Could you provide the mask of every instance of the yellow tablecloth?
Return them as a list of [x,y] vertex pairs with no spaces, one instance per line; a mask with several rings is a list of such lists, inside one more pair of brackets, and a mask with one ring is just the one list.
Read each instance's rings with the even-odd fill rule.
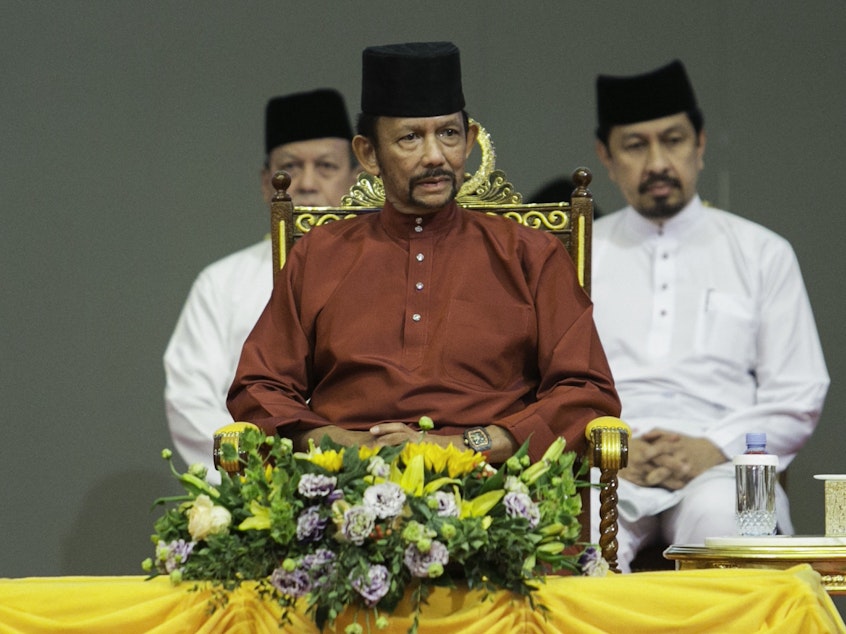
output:
[[[502,592],[484,603],[479,593],[445,589],[436,590],[423,610],[420,634],[564,633],[568,634],[614,632],[637,634],[712,632],[744,634],[770,632],[805,634],[845,632],[846,628],[821,584],[819,575],[805,564],[785,571],[740,569],[658,572],[596,578],[550,578],[538,596],[551,610],[548,620],[521,600]],[[3,634],[72,632],[89,634],[178,633],[317,633],[311,621],[295,613],[292,625],[282,630],[278,626],[279,608],[258,598],[249,588],[234,593],[227,608],[208,614],[208,591],[189,592],[190,582],[174,588],[164,577],[145,582],[144,577],[62,577],[50,578],[0,579],[0,630]],[[404,633],[410,624],[408,604],[401,604],[386,632]],[[342,632],[353,616],[345,613],[330,632]]]

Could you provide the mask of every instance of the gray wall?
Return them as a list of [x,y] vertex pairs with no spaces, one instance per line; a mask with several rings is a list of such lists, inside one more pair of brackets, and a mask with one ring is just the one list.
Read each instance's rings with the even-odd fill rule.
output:
[[192,280],[203,265],[261,237],[268,224],[259,191],[263,106],[269,95],[327,85],[339,87],[357,110],[361,49],[368,44],[447,38],[461,46],[469,109],[492,133],[501,166],[524,194],[581,164],[594,169],[594,194],[601,208],[614,209],[622,203],[593,154],[593,79],[598,72],[635,73],[679,57],[687,63],[705,112],[709,142],[701,191],[705,198],[767,225],[791,238],[803,267],[834,384],[818,432],[791,468],[789,492],[799,533],[823,531],[822,485],[810,477],[819,472],[846,472],[841,426],[846,413],[843,354],[844,193],[839,185],[844,164],[846,93],[843,70],[846,5],[843,1],[575,2],[566,1],[358,2],[4,2],[0,5],[0,154],[0,253],[2,288],[0,343],[2,426],[0,445],[0,576],[140,573],[139,562],[151,553],[152,499],[177,490],[158,454],[169,442],[162,406],[162,354]]

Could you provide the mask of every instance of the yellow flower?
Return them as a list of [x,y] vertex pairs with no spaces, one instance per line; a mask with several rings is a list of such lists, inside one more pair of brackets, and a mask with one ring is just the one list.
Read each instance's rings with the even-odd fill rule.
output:
[[343,465],[343,461],[344,449],[337,451],[333,449],[325,451],[314,445],[313,441],[309,440],[310,447],[308,452],[294,454],[296,458],[309,461],[325,469],[330,472],[339,472]]
[[269,508],[263,506],[253,499],[250,503],[250,511],[252,515],[246,519],[238,526],[239,530],[269,530],[271,525],[270,518],[270,512]]
[[469,517],[480,517],[486,515],[502,498],[505,494],[504,489],[497,489],[483,494],[471,500],[462,500],[461,506],[460,517],[462,519]]
[[485,459],[483,455],[466,449],[459,449],[451,444],[444,448],[436,444],[427,442],[407,443],[400,455],[401,460],[407,465],[417,456],[422,456],[427,469],[435,473],[448,472],[449,477],[454,478],[468,474],[477,466],[483,463]]
[[407,462],[405,471],[401,471],[396,460],[391,465],[390,481],[400,485],[407,494],[417,497],[422,496],[424,488],[424,459],[422,455],[418,454],[413,457]]
[[358,456],[361,461],[366,461],[371,457],[378,454],[381,448],[376,446],[360,445],[358,449]]

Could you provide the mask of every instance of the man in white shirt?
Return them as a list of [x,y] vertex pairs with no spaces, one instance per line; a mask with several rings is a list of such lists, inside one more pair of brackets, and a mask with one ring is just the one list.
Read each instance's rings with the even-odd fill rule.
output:
[[[629,205],[596,221],[593,237],[592,288],[596,322],[622,402],[622,418],[632,426],[628,468],[621,471],[619,561],[624,572],[638,551],[652,542],[702,543],[708,536],[736,535],[734,514],[735,486],[731,457],[743,452],[746,432],[766,432],[768,452],[779,455],[781,470],[785,469],[814,430],[820,415],[829,381],[809,301],[795,255],[787,241],[767,229],[735,215],[704,205],[696,191],[706,143],[702,115],[683,65],[678,60],[647,74],[627,77],[599,76],[596,83],[598,112],[597,153]],[[777,495],[779,532],[793,533],[787,498],[780,486]]]
[[[233,379],[243,344],[269,299],[272,287],[271,240],[266,240],[230,255],[206,267],[194,282],[164,356],[166,377],[165,404],[170,432],[177,450],[187,464],[200,463],[209,467],[209,480],[218,481],[219,475],[213,470],[213,432],[233,420],[226,406],[226,396]],[[305,206],[337,205],[355,181],[359,169],[351,150],[352,129],[342,96],[336,90],[321,89],[269,99],[266,107],[265,126],[265,164],[261,172],[262,194],[268,206],[273,192],[271,176],[280,169],[289,172],[292,180],[288,191],[295,204]]]

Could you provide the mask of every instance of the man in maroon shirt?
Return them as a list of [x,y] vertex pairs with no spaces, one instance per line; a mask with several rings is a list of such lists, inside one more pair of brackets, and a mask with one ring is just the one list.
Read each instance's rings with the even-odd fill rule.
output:
[[270,303],[246,342],[227,404],[236,420],[249,420],[267,431],[291,438],[299,449],[325,435],[342,444],[396,444],[420,439],[419,418],[430,415],[436,426],[426,440],[488,451],[491,462],[503,462],[527,439],[531,458],[538,459],[555,437],[564,436],[572,450],[582,449],[584,425],[597,416],[619,414],[620,404],[592,319],[592,304],[577,282],[572,261],[557,238],[515,222],[461,209],[454,202],[476,134],[464,110],[458,49],[450,43],[416,43],[367,48],[363,56],[362,112],[352,147],[364,170],[382,177],[387,202],[381,212],[313,229],[295,245],[276,281]]

